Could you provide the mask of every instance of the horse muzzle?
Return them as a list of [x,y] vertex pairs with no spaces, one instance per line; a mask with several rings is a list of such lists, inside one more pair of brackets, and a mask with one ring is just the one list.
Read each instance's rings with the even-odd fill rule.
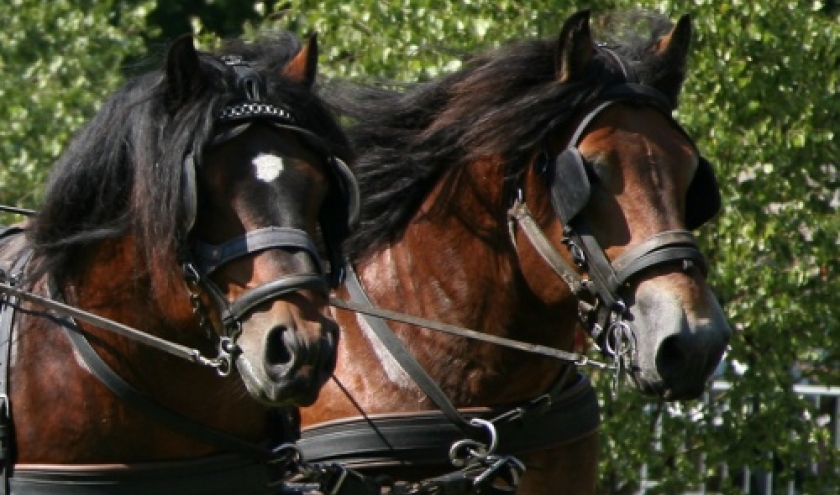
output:
[[630,309],[633,318],[628,322],[637,344],[630,369],[632,379],[642,393],[660,397],[666,400],[684,400],[695,399],[701,396],[714,372],[720,362],[732,332],[719,305],[708,289],[701,305],[688,306],[672,292],[663,290],[653,285],[646,287],[642,285],[637,293],[635,304]]
[[[276,325],[256,339],[247,338],[244,331],[240,344],[242,350],[236,358],[235,363],[244,383],[250,394],[260,401],[272,406],[281,405],[291,405],[302,406],[309,405],[317,399],[319,391],[334,370],[336,362],[338,335],[338,327],[333,321],[327,319],[316,322],[307,322],[305,326],[288,325]],[[258,345],[251,345],[254,340],[258,341]]]

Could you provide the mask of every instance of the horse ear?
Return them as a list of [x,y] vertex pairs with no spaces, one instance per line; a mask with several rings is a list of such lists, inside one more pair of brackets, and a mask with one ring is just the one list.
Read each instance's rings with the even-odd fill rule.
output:
[[298,53],[286,66],[283,71],[284,75],[296,82],[300,83],[308,87],[313,86],[317,72],[318,50],[317,33],[313,33],[308,36],[306,44],[301,49]]
[[556,53],[556,75],[558,82],[563,83],[569,82],[583,73],[593,56],[593,42],[589,24],[590,14],[589,10],[584,10],[574,14],[566,20],[562,28],[558,39]]
[[657,77],[650,84],[676,100],[682,86],[685,76],[688,56],[692,35],[692,28],[690,15],[686,14],[681,17],[671,31],[658,40],[651,48],[654,53],[659,65],[662,69]]
[[189,100],[190,96],[202,90],[204,83],[199,56],[195,48],[192,35],[182,35],[171,44],[166,55],[165,64],[165,78],[167,105],[171,111],[180,108]]

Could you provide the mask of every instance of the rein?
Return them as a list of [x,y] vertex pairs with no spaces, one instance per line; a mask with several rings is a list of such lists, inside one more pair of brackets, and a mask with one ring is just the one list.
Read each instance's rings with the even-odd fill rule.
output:
[[142,344],[149,346],[190,362],[207,366],[218,369],[223,366],[222,358],[209,358],[203,355],[199,350],[166,340],[117,322],[77,308],[51,298],[38,295],[18,288],[6,282],[0,282],[0,292],[35,304],[55,312],[66,317],[74,318]]
[[487,334],[459,326],[444,323],[378,307],[356,301],[330,297],[329,304],[338,308],[354,312],[377,317],[392,321],[425,328],[447,334],[496,345],[529,353],[551,358],[579,366],[587,366],[604,370],[615,370],[615,365],[594,360],[583,354],[561,350],[545,346]]

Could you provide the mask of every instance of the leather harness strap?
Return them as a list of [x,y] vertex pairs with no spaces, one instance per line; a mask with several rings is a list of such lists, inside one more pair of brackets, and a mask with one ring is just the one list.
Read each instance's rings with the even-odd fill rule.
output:
[[[469,437],[475,436],[480,430],[461,415],[446,395],[406,348],[382,318],[366,315],[362,315],[377,337],[388,350],[402,368],[414,381],[433,403],[439,408],[452,424],[456,425],[461,431]],[[363,288],[357,274],[350,263],[347,263],[345,285],[352,299],[361,302],[372,305]]]
[[[487,445],[497,442],[507,456],[535,449],[559,445],[584,436],[598,429],[600,424],[599,405],[593,388],[588,379],[576,373],[575,363],[587,364],[575,353],[564,353],[560,356],[552,355],[570,363],[545,393],[525,403],[502,408],[463,411],[456,408],[440,388],[405,347],[383,319],[384,310],[372,311],[373,307],[353,267],[348,262],[345,284],[352,300],[371,310],[360,310],[350,302],[330,301],[335,306],[356,311],[363,316],[374,333],[402,368],[440,410],[435,411],[340,420],[306,428],[297,444],[309,462],[339,462],[350,467],[401,464],[441,465],[452,459],[452,447],[465,438],[481,442],[491,438]],[[474,338],[474,332],[456,327],[443,328],[436,321],[432,328],[468,338]],[[393,320],[420,326],[433,323],[399,314]],[[516,342],[523,352],[528,344]]]
[[223,432],[206,426],[189,419],[178,413],[162,406],[130,385],[112,370],[95,351],[76,323],[69,318],[63,317],[54,317],[55,321],[62,326],[65,334],[71,341],[88,370],[117,397],[134,409],[168,427],[173,431],[222,448],[227,451],[238,453],[261,462],[271,462],[280,460],[274,452],[261,446],[247,442]]
[[14,494],[37,495],[227,495],[233,493],[240,495],[274,495],[285,492],[272,484],[262,464],[240,456],[224,455],[191,460],[133,464],[71,465],[15,465],[15,474],[11,481],[11,487]]
[[[375,415],[337,420],[304,428],[298,445],[310,462],[337,462],[351,469],[370,469],[380,467],[411,466],[440,466],[448,457],[450,445],[462,439],[464,434],[439,410],[413,413]],[[466,418],[483,418],[495,424],[499,438],[498,452],[505,455],[517,455],[568,443],[584,437],[597,430],[600,424],[599,405],[595,391],[587,377],[577,374],[577,381],[552,401],[542,402],[543,410],[532,409],[531,415],[505,417],[513,408],[496,409],[482,408],[460,410],[459,414]]]

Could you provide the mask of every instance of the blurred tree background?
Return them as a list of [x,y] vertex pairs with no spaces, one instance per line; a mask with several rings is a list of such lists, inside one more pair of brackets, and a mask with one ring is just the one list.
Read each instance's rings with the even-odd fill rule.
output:
[[[637,396],[628,386],[613,401],[603,384],[602,493],[630,493],[640,490],[645,462],[648,476],[660,482],[647,493],[680,493],[703,484],[725,493],[737,493],[735,468],[742,466],[777,474],[775,492],[786,494],[789,482],[797,493],[836,493],[840,483],[840,460],[833,446],[840,427],[828,421],[825,401],[818,406],[793,392],[794,383],[840,385],[840,258],[837,254],[840,235],[840,176],[837,132],[840,128],[840,1],[736,0],[594,0],[586,4],[557,0],[395,0],[319,1],[191,0],[7,0],[0,8],[0,71],[0,203],[36,207],[47,171],[70,137],[125,77],[146,69],[158,59],[167,41],[190,30],[208,43],[217,37],[250,35],[262,29],[285,28],[302,35],[312,30],[319,32],[322,77],[377,81],[414,81],[428,79],[458,68],[464,56],[522,38],[556,36],[565,17],[582,7],[592,8],[594,16],[627,9],[653,10],[675,19],[684,12],[692,15],[695,32],[692,60],[678,116],[714,165],[723,190],[725,212],[698,234],[712,264],[710,280],[736,330],[722,375],[732,386],[705,401],[682,404],[657,404]],[[732,479],[717,483],[722,463],[730,465]]]

